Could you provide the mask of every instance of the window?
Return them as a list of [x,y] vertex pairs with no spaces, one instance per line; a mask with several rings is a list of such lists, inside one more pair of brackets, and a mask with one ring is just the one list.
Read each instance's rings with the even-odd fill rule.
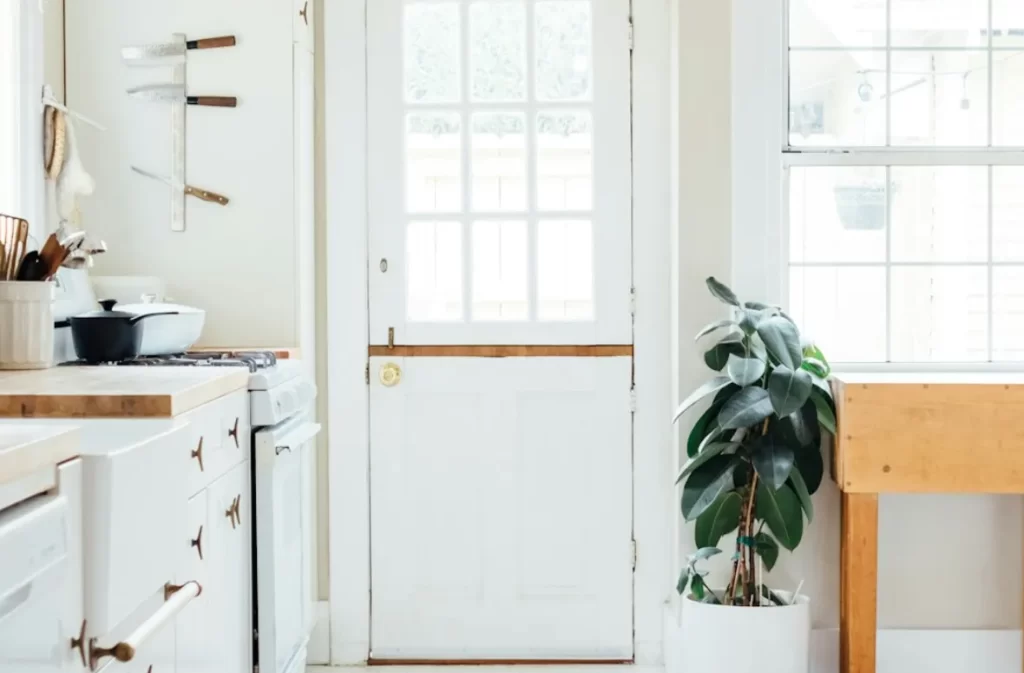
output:
[[785,62],[789,128],[782,152],[783,208],[783,254],[789,308],[808,334],[837,362],[958,363],[1024,361],[1024,4],[1018,0],[789,0]]

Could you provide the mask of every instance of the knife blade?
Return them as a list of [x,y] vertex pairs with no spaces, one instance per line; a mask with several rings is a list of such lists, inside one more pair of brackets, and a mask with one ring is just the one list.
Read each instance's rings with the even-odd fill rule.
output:
[[190,105],[221,107],[237,107],[237,98],[232,96],[194,96],[186,94],[184,86],[179,84],[152,84],[133,87],[126,90],[127,94],[147,100],[166,102],[184,103]]
[[122,47],[122,58],[126,61],[159,60],[163,63],[171,63],[183,61],[188,50],[196,50],[229,47],[237,45],[235,35],[218,37],[189,40],[183,43],[179,42]]
[[167,177],[155,174],[135,166],[130,166],[133,171],[143,176],[166,184],[172,188],[182,191],[186,194],[208,202],[217,203],[223,206],[229,204],[229,199],[217,193],[188,185],[183,185],[174,181]]

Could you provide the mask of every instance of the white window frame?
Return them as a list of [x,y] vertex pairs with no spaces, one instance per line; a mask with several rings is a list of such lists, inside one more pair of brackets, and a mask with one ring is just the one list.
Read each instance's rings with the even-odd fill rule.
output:
[[[785,306],[788,302],[789,260],[787,198],[789,168],[800,166],[880,166],[887,167],[908,166],[1024,166],[1024,147],[930,147],[926,149],[898,147],[793,147],[789,139],[789,45],[788,26],[789,0],[734,0],[732,43],[732,123],[733,208],[732,235],[733,284],[738,293]],[[1024,362],[995,362],[963,363],[840,363],[844,371],[882,370],[901,371],[1024,371]],[[992,209],[988,209],[989,258],[975,265],[985,265],[989,277],[988,344],[991,353],[992,328],[991,255]],[[992,135],[992,0],[988,0],[989,78],[989,143]],[[887,355],[889,350],[891,314],[886,319]],[[886,52],[887,66],[891,55],[887,36]],[[887,137],[892,116],[886,113]],[[887,279],[893,267],[885,260]],[[937,261],[935,266],[956,266]]]
[[[334,666],[366,663],[370,643],[369,482],[368,388],[364,380],[369,341],[368,298],[366,59],[366,3],[375,0],[333,0],[324,6],[326,246],[338,252],[327,267],[327,373],[331,384],[327,403],[328,419],[330,661]],[[669,2],[632,0],[633,49],[633,279],[637,297],[634,331],[634,372],[636,403],[634,420],[633,516],[637,558],[634,580],[634,657],[637,665],[663,664],[664,608],[678,570],[673,563],[674,490],[668,475],[675,464],[672,427],[667,421],[673,408],[670,333],[670,266],[671,170],[669,81],[671,32]]]

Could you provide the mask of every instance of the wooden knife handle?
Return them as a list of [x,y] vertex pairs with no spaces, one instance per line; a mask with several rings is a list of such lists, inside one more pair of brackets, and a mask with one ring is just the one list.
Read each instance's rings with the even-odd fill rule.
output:
[[186,194],[191,195],[204,201],[226,205],[229,203],[229,199],[219,194],[206,190],[190,186],[186,186],[184,190]]
[[232,47],[236,45],[236,38],[233,36],[225,36],[192,40],[186,42],[187,49],[191,50],[196,49],[208,49],[215,48]]
[[187,104],[192,105],[222,107],[228,107],[233,108],[237,106],[237,98],[225,96],[188,96],[186,100]]

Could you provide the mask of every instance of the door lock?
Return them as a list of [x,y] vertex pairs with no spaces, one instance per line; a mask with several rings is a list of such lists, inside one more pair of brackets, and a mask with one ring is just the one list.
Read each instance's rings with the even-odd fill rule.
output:
[[381,366],[379,373],[379,379],[382,385],[386,387],[392,387],[398,384],[401,379],[401,369],[397,364],[390,362]]

